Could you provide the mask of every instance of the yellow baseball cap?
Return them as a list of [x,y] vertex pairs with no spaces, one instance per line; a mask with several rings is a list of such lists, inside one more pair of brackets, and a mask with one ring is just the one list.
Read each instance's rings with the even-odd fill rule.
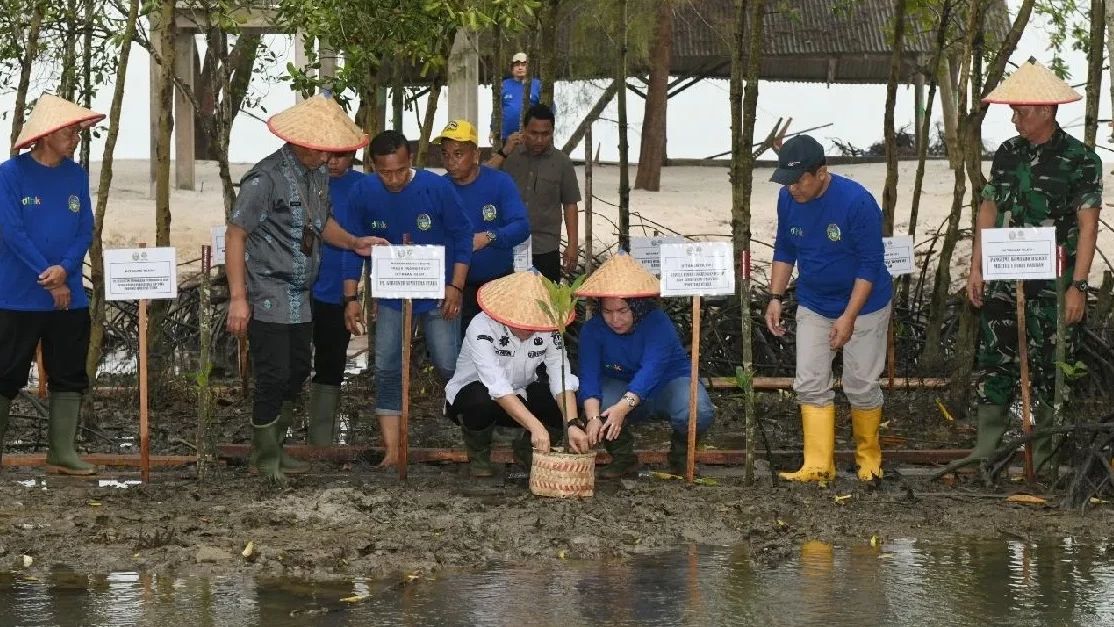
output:
[[445,139],[462,142],[470,142],[478,145],[478,134],[474,125],[466,120],[460,119],[456,120],[451,120],[437,137],[433,140],[436,144]]

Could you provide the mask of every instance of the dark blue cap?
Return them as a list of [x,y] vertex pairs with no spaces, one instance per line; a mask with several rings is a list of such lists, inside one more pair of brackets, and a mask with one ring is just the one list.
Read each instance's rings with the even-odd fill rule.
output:
[[825,164],[826,160],[824,149],[820,143],[810,136],[806,135],[798,135],[785,141],[779,153],[778,167],[771,176],[770,181],[783,185],[793,185],[806,172],[817,166]]

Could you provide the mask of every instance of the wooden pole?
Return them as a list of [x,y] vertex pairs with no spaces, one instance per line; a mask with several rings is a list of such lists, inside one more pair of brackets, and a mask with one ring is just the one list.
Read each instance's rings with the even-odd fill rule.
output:
[[[1020,379],[1022,426],[1023,435],[1028,436],[1032,430],[1031,420],[1030,397],[1030,376],[1028,358],[1027,335],[1025,308],[1026,303],[1024,291],[1023,280],[1017,280],[1016,285],[1018,354],[1020,365]],[[1026,481],[1033,481],[1035,477],[1033,465],[1032,448],[1031,442],[1026,442],[1024,446],[1024,473]]]
[[408,425],[410,409],[410,374],[412,330],[412,299],[403,299],[402,359],[402,380],[401,389],[402,399],[401,414],[399,423],[398,452],[398,462],[399,478],[403,480],[407,479],[408,451]]
[[211,367],[210,347],[212,338],[211,320],[212,316],[210,279],[212,255],[211,246],[203,244],[201,248],[202,269],[200,289],[199,325],[200,337],[198,392],[198,422],[196,438],[197,454],[197,477],[202,481],[209,479],[216,463],[215,448],[215,440],[212,429],[212,391],[210,379]]
[[584,168],[585,188],[584,200],[585,204],[585,272],[590,275],[594,271],[593,238],[593,138],[592,127],[590,123],[585,130],[585,164]]
[[38,381],[37,390],[37,395],[40,400],[45,399],[47,395],[47,371],[46,373],[41,340],[36,347],[36,369]]
[[250,367],[249,348],[246,335],[238,338],[238,359],[241,388],[241,392],[244,397],[247,397],[249,390]]
[[[144,483],[148,483],[150,476],[150,463],[148,409],[148,353],[148,340],[147,336],[148,316],[148,300],[142,299],[138,303],[139,313],[139,353],[138,358],[139,378],[138,382],[139,388],[140,414],[139,418],[141,471],[141,478]],[[139,248],[145,248],[147,243],[139,243]]]
[[701,296],[693,296],[692,304],[693,308],[691,369],[690,378],[689,401],[689,415],[687,445],[687,454],[685,476],[687,482],[692,483],[695,478],[695,460],[697,429],[697,394],[699,378],[700,340],[701,314]]

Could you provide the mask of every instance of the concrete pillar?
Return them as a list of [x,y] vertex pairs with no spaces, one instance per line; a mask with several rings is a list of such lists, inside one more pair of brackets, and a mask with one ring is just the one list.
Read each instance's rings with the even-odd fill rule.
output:
[[[179,89],[175,89],[174,108],[174,123],[175,144],[174,149],[175,171],[175,185],[177,189],[195,190],[195,129],[196,113],[189,98]],[[178,32],[176,36],[175,49],[175,73],[193,92],[197,61],[195,36],[191,33]]]
[[478,125],[478,107],[479,61],[478,40],[476,34],[460,28],[457,32],[451,51],[448,64],[448,104],[447,109],[449,119],[464,119]]

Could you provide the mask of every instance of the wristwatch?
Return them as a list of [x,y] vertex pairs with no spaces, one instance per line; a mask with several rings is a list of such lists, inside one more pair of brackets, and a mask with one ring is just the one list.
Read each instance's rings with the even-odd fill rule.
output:
[[356,302],[360,299],[358,295],[344,295],[343,298],[344,304],[346,305],[349,303]]
[[492,230],[488,230],[483,233],[489,238],[489,243],[497,241],[496,240],[496,233]]
[[1073,280],[1070,285],[1076,288],[1080,293],[1086,294],[1089,288],[1089,284],[1087,279]]
[[496,151],[496,154],[505,159],[507,155],[501,146],[500,149]]
[[780,302],[784,301],[785,296],[786,295],[782,294],[771,293],[769,297],[771,301],[772,300],[776,300]]
[[639,400],[637,396],[631,392],[627,392],[622,397],[630,408],[634,408],[639,404]]
[[577,427],[585,431],[587,426],[588,420],[585,416],[580,416],[567,422],[567,427]]

